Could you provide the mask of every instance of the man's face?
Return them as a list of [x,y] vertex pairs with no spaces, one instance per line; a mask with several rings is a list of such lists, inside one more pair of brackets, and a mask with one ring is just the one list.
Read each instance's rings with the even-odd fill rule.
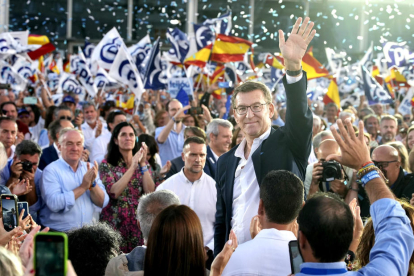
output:
[[[374,150],[372,154],[372,159],[374,162],[378,162],[378,168],[383,172],[384,176],[388,179],[397,179],[400,169],[400,164],[402,164],[398,161],[398,157],[385,153],[379,148],[375,150]],[[389,183],[392,184],[394,183]]]
[[30,126],[31,120],[32,122],[31,118],[30,113],[23,112],[22,114],[21,112],[19,116],[18,114],[18,119],[23,123],[28,126]]
[[174,100],[169,103],[169,108],[168,113],[171,118],[182,108],[182,104],[179,102]]
[[271,122],[270,118],[272,118],[274,114],[274,105],[271,103],[267,104],[263,92],[260,90],[255,90],[250,92],[244,93],[238,93],[235,100],[235,105],[236,109],[243,106],[244,107],[251,106],[255,104],[264,104],[261,111],[257,112],[253,112],[250,107],[247,109],[247,113],[243,115],[239,115],[235,109],[234,112],[234,116],[237,123],[240,127],[246,136],[253,138],[257,138],[267,130],[270,126]]
[[97,118],[97,113],[94,107],[92,106],[90,106],[84,109],[84,113],[85,119],[88,124],[94,124],[96,122]]
[[227,97],[223,96],[222,95],[220,99],[218,99],[214,98],[213,101],[214,105],[213,105],[216,111],[220,111],[221,108],[225,107],[225,106],[227,102]]
[[373,105],[371,106],[374,111],[376,115],[381,116],[383,112],[383,108],[381,104],[375,104],[377,105]]
[[71,109],[74,114],[76,109],[76,104],[72,102],[64,102],[63,104]]
[[113,130],[118,124],[122,122],[126,122],[126,116],[122,114],[119,114],[115,116],[114,121],[113,123],[109,123],[109,125],[112,131],[113,131]]
[[169,116],[169,113],[165,112],[158,120],[157,123],[158,127],[165,126],[167,124]]
[[187,144],[183,150],[182,157],[184,161],[186,170],[193,173],[200,173],[203,169],[205,164],[206,158],[206,145],[204,144],[190,143],[191,144]]
[[395,121],[393,120],[383,120],[381,123],[380,128],[382,139],[386,142],[394,141],[397,133],[397,125]]
[[331,120],[335,119],[335,118],[337,115],[337,109],[333,106],[329,106],[331,107],[327,108],[327,113],[326,111],[327,118]]
[[16,107],[12,104],[8,104],[3,107],[3,115],[6,115],[4,116],[9,117],[13,119],[17,119],[17,112]]
[[0,125],[0,142],[2,142],[5,147],[5,148],[9,148],[16,142],[17,128],[17,124],[11,121],[3,121]]
[[186,126],[195,126],[195,121],[194,117],[190,116],[188,116],[183,119],[183,124]]
[[226,153],[230,148],[230,147],[232,140],[232,131],[228,128],[218,125],[219,132],[217,136],[212,135],[211,133],[210,138],[211,146],[215,148],[214,149],[218,150],[220,155]]
[[32,163],[33,171],[32,170],[33,174],[37,170],[39,161],[39,156],[38,154],[32,155],[26,154],[22,154],[18,159],[23,162],[26,161],[28,161]]
[[67,163],[74,162],[80,160],[82,154],[83,148],[83,140],[81,135],[76,131],[71,131],[65,134],[65,138],[59,146],[62,156],[62,157]]
[[377,135],[379,128],[379,123],[377,118],[371,117],[372,118],[368,118],[366,122],[367,122],[366,127],[368,133],[375,136]]
[[56,119],[63,119],[61,118],[68,120],[73,120],[71,111],[67,110],[60,110],[58,113],[58,115]]

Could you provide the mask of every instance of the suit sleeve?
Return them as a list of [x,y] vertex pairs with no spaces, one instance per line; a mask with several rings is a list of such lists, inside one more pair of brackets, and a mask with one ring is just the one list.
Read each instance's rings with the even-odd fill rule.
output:
[[39,169],[43,171],[44,170],[46,166],[46,162],[44,158],[44,154],[48,154],[46,153],[44,153],[40,158],[38,168]]
[[214,255],[217,256],[222,250],[225,244],[226,232],[225,216],[226,212],[224,198],[222,191],[225,183],[220,182],[221,175],[225,173],[225,169],[220,171],[222,164],[223,159],[218,161],[216,169],[216,184],[217,194],[216,211],[214,227]]
[[307,162],[311,149],[311,143],[313,120],[313,116],[311,111],[308,106],[306,91],[307,89],[307,78],[305,70],[301,79],[301,80],[291,84],[287,84],[286,75],[283,78],[283,82],[286,92],[287,103],[285,128],[287,137],[287,142],[290,150],[297,159]]

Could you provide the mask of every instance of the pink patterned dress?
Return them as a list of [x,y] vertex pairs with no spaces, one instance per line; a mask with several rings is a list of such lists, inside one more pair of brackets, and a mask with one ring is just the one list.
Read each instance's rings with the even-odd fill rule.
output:
[[[109,223],[115,230],[119,231],[123,238],[120,249],[125,253],[129,253],[131,251],[137,246],[143,245],[143,239],[142,234],[137,225],[136,213],[139,200],[144,193],[143,186],[143,178],[139,168],[136,170],[121,195],[116,199],[110,192],[112,185],[121,179],[128,169],[125,163],[121,157],[117,167],[115,167],[108,163],[106,159],[103,160],[99,168],[100,177],[110,198],[108,205],[102,210],[100,220]],[[152,175],[151,167],[148,165],[150,174]]]

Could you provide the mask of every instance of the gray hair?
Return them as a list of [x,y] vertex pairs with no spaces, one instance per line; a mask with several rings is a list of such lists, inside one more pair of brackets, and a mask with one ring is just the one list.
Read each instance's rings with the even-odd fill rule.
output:
[[214,136],[217,136],[219,133],[219,126],[225,127],[226,128],[230,128],[230,132],[231,131],[233,130],[233,126],[229,121],[222,119],[216,118],[218,119],[213,119],[207,126],[206,134],[207,138],[207,141],[210,141],[210,136],[211,132]]
[[339,119],[343,120],[347,118],[345,117],[349,117],[353,119],[351,120],[355,120],[355,114],[347,111],[342,111],[341,113],[340,111],[339,118]]
[[76,132],[80,134],[82,139],[82,142],[84,142],[84,136],[82,132],[82,131],[79,130],[74,128],[64,128],[60,130],[59,135],[59,139],[58,141],[61,146],[63,142],[66,138],[67,134],[68,133],[73,131]]
[[331,131],[327,130],[321,132],[317,134],[316,134],[313,140],[313,148],[315,149],[319,147],[321,143],[322,139],[323,138],[327,136],[333,136]]
[[96,112],[96,108],[94,104],[90,102],[87,102],[83,104],[82,107],[82,111],[85,112],[85,108],[86,109],[92,106]]
[[336,103],[331,102],[329,103],[326,105],[325,104],[325,109],[327,109],[331,107],[335,107],[337,111],[338,109],[338,105],[337,107]]
[[42,150],[38,144],[30,140],[24,140],[16,146],[15,153],[17,157],[21,157],[19,156],[27,154],[31,156],[38,154],[40,159],[41,153],[42,155]]
[[64,105],[60,105],[62,106],[58,106],[54,111],[54,115],[56,119],[60,119],[58,117],[58,113],[62,110],[66,110],[71,112],[72,119],[74,115],[71,109],[68,107]]
[[141,230],[145,243],[148,239],[151,227],[153,222],[158,214],[163,210],[168,207],[172,205],[180,205],[180,201],[177,195],[171,191],[167,190],[160,190],[141,196],[137,210],[137,220],[139,221]]
[[360,112],[364,112],[366,117],[368,115],[370,114],[374,114],[374,112],[371,108],[367,107],[368,108],[364,108],[360,110]]

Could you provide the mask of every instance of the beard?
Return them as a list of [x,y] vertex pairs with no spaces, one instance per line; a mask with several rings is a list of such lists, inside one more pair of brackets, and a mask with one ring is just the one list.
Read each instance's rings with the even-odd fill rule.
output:
[[93,119],[89,119],[91,120],[85,119],[85,121],[89,124],[96,124],[94,123],[98,120],[95,118]]
[[386,133],[382,136],[382,138],[385,142],[389,142],[394,140],[395,138],[395,137],[394,133],[388,132]]

